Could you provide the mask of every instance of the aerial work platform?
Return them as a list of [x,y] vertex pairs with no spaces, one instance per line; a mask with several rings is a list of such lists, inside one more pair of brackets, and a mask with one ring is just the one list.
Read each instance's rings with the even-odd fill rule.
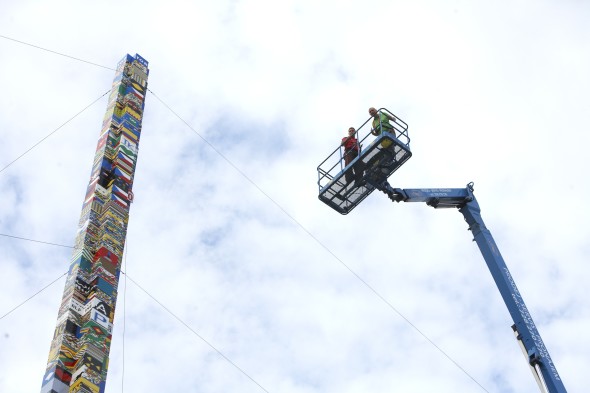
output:
[[[383,107],[378,112],[380,119],[382,113],[390,116],[394,119],[382,127],[381,120],[375,128],[383,131],[376,137],[370,132],[373,131],[372,117],[365,121],[356,131],[355,138],[359,141],[360,147],[359,156],[345,166],[344,155],[344,148],[339,146],[317,167],[318,173],[319,199],[340,213],[347,214],[359,204],[404,163],[411,157],[409,142],[408,125],[402,120]],[[355,177],[350,175],[355,169],[362,172],[362,181],[346,181],[347,172],[350,178]]]

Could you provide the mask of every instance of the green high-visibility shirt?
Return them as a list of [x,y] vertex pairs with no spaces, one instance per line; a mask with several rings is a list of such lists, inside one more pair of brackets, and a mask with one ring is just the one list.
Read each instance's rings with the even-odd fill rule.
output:
[[381,112],[378,118],[374,118],[372,122],[372,128],[376,131],[378,135],[380,135],[382,130],[381,127],[387,132],[391,132],[393,131],[393,127],[389,122],[389,118],[385,113]]

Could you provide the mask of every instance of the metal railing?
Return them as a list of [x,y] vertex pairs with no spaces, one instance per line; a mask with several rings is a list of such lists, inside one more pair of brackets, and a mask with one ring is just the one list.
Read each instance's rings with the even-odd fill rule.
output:
[[[408,125],[397,116],[385,108],[380,108],[377,113],[379,122],[373,126],[374,117],[370,117],[356,129],[355,136],[358,142],[360,150],[358,156],[362,155],[364,144],[369,144],[371,140],[377,137],[374,133],[378,133],[382,130],[392,133],[402,143],[409,148],[410,139],[408,133]],[[344,148],[339,145],[326,159],[319,164],[317,168],[318,174],[318,186],[320,192],[327,186],[341,173],[346,169],[354,165],[359,158],[355,158],[348,166],[345,165],[344,156]],[[381,113],[391,116],[394,120],[387,121],[391,128],[382,124]]]

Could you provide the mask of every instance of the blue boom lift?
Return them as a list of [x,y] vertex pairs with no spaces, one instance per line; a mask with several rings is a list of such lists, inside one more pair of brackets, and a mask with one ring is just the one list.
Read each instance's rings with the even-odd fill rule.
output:
[[[549,393],[566,393],[566,389],[546,348],[531,316],[490,232],[486,227],[481,216],[479,205],[473,193],[473,183],[469,183],[465,188],[419,189],[403,189],[391,187],[386,179],[411,157],[407,124],[386,109],[382,107],[377,113],[387,113],[393,120],[386,127],[381,123],[384,116],[377,116],[379,120],[378,125],[370,124],[371,130],[379,128],[378,135],[366,148],[362,148],[362,142],[367,143],[370,132],[360,139],[361,129],[373,119],[370,118],[358,128],[356,137],[361,145],[358,157],[346,166],[343,165],[342,152],[340,146],[318,166],[319,199],[341,214],[347,214],[371,193],[375,190],[383,191],[394,202],[423,202],[435,208],[457,208],[463,215],[471,231],[514,322],[512,329],[541,391]],[[363,181],[347,183],[345,175],[347,171],[352,171],[357,168],[363,171]]]

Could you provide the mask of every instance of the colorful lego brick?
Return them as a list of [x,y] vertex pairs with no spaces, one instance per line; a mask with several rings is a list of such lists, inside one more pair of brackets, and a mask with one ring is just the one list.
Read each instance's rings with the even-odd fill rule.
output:
[[89,381],[86,377],[81,376],[75,381],[71,384],[69,392],[72,393],[88,393],[86,392],[95,393],[99,393],[100,389],[98,385]]
[[90,179],[84,200],[75,242],[76,249],[73,253],[47,365],[47,372],[42,384],[42,393],[69,392],[104,393],[116,300],[121,258],[123,251],[129,214],[129,195],[133,183],[148,76],[147,61],[140,56],[127,55],[117,66],[93,161]]

